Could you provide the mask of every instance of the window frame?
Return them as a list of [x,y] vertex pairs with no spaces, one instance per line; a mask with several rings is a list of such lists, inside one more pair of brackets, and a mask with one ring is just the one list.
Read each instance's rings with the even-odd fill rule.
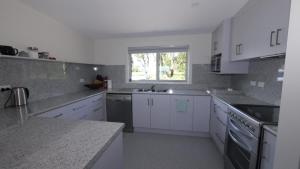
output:
[[[178,47],[140,47],[128,48],[128,58],[130,59],[127,59],[128,63],[127,68],[128,66],[128,70],[126,74],[126,82],[129,83],[133,83],[152,84],[154,83],[159,84],[190,84],[190,73],[191,75],[190,68],[190,61],[189,46],[180,46]],[[160,61],[161,53],[165,53],[163,52],[171,52],[169,53],[176,52],[186,52],[186,65],[185,76],[185,80],[161,80],[160,73]],[[132,54],[137,54],[140,53],[156,53],[156,80],[131,80],[132,74]]]

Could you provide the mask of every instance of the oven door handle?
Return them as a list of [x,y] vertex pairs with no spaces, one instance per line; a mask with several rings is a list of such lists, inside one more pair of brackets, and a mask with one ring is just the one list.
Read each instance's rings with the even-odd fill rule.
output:
[[242,131],[235,123],[231,118],[229,121],[229,123],[232,128],[240,133],[245,136],[251,139],[254,137],[250,132],[246,131]]
[[238,145],[244,149],[249,152],[252,152],[252,149],[242,141],[241,140],[237,138],[233,135],[231,130],[229,130],[228,133],[231,139]]

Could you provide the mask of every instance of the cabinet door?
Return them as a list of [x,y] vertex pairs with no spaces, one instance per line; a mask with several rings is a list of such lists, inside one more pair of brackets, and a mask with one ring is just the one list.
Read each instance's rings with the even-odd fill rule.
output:
[[210,109],[211,97],[207,96],[195,96],[194,99],[194,103],[193,122],[193,129],[194,131],[205,132],[209,132],[209,127],[210,113]]
[[160,129],[170,129],[171,112],[170,103],[170,96],[168,95],[152,95],[150,105],[151,103],[151,128]]
[[150,96],[145,94],[133,94],[132,97],[132,103],[133,119],[133,123],[134,127],[137,127],[150,128]]
[[290,0],[259,0],[256,12],[259,18],[257,24],[259,25],[259,29],[257,32],[257,36],[258,40],[257,41],[256,46],[261,55],[258,56],[265,56],[277,54],[286,52],[286,48],[288,29],[289,22],[290,4]]
[[171,107],[172,111],[171,120],[171,128],[175,130],[190,131],[194,130],[193,129],[193,96],[171,96]]
[[276,136],[271,133],[267,131],[265,131],[264,134],[262,155],[261,164],[261,169],[273,169],[274,158],[276,145]]
[[[238,60],[249,59],[258,57],[262,57],[271,56],[282,53],[285,53],[286,49],[288,26],[289,22],[290,0],[252,0],[247,3],[238,13],[233,19],[232,38],[232,60],[236,61]],[[237,47],[240,43],[241,47]]]
[[89,114],[87,118],[89,120],[101,121],[105,121],[106,118],[105,113],[106,115],[105,100],[105,95],[100,95],[89,99],[88,108],[89,106],[88,114]]

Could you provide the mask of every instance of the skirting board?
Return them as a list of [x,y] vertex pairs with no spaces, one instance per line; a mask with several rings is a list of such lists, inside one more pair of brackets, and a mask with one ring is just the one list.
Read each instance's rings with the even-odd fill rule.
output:
[[158,129],[141,128],[134,128],[134,132],[152,133],[161,134],[177,135],[188,136],[193,136],[197,137],[210,138],[210,134],[207,132],[197,132],[181,131],[168,130]]

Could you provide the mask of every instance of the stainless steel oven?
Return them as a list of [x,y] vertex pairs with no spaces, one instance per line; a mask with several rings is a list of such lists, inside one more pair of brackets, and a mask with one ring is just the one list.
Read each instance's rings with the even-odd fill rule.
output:
[[257,152],[258,154],[258,149],[259,141],[257,137],[249,131],[240,125],[240,122],[232,118],[229,118],[227,131],[227,135],[225,151],[225,168],[228,169],[256,169],[257,161],[258,157]]
[[229,108],[227,130],[227,134],[225,144],[225,169],[257,169],[259,165],[260,153],[261,137],[261,129],[264,124],[274,124],[278,123],[279,106],[250,105],[234,105]]

